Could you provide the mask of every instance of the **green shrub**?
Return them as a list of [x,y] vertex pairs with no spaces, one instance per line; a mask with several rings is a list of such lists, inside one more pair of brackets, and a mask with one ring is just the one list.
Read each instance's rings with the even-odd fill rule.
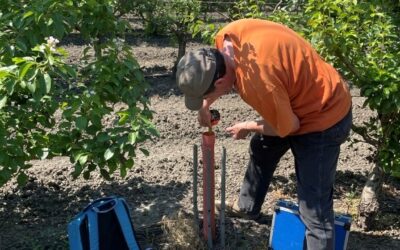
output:
[[[0,186],[14,176],[18,176],[18,181],[21,185],[27,180],[26,169],[30,167],[29,161],[35,159],[45,159],[56,155],[69,156],[75,167],[74,177],[82,174],[87,179],[92,171],[97,170],[107,179],[114,171],[119,170],[122,176],[126,176],[126,171],[134,165],[134,159],[137,149],[148,155],[148,150],[140,147],[140,143],[158,134],[151,121],[152,115],[148,100],[144,94],[147,86],[137,61],[131,56],[130,49],[123,41],[124,33],[128,28],[128,23],[115,16],[115,2],[110,0],[87,0],[73,1],[41,0],[23,1],[7,0],[0,7],[0,172]],[[57,47],[57,42],[73,32],[78,32],[87,44],[78,67],[65,63],[67,53],[62,49]],[[103,122],[108,118],[116,120],[111,125]],[[115,111],[117,105],[119,109]]]

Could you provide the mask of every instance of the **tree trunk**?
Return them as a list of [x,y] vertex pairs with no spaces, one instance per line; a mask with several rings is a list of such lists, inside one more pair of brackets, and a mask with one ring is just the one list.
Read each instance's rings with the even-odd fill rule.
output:
[[177,65],[180,59],[185,55],[186,51],[186,46],[187,42],[186,35],[184,34],[177,34],[176,37],[177,37],[178,45],[178,54],[176,62],[174,64],[172,75],[172,77],[176,77],[175,76],[177,68]]
[[361,228],[365,230],[369,230],[373,228],[374,224],[375,216],[377,215],[379,208],[379,197],[381,192],[383,181],[383,172],[381,168],[377,163],[372,168],[372,170],[369,175],[366,183],[364,187],[361,195],[361,199],[359,207],[358,224]]

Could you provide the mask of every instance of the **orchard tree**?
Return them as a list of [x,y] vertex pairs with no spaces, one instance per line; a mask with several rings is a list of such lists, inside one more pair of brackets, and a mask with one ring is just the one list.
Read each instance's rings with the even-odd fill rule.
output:
[[383,174],[391,175],[400,179],[400,44],[399,35],[400,5],[399,1],[379,0],[366,1],[360,0],[308,0],[305,5],[303,13],[297,14],[283,10],[274,13],[270,18],[290,26],[306,37],[324,57],[338,68],[345,78],[361,90],[361,95],[366,98],[365,105],[377,112],[377,116],[372,118],[362,126],[353,126],[353,131],[362,135],[366,142],[375,146],[374,166],[371,170],[361,196],[359,211],[359,224],[364,228],[371,228],[373,220],[379,208],[378,200],[383,180]]
[[[109,179],[111,174],[118,170],[123,177],[134,164],[134,158],[138,149],[147,155],[149,151],[140,147],[140,143],[159,134],[151,122],[152,112],[149,108],[149,101],[144,95],[147,85],[137,62],[131,55],[130,50],[123,40],[128,23],[115,16],[115,0],[67,0],[63,1],[51,0],[4,0],[0,9],[0,186],[16,175],[19,184],[25,183],[27,179],[26,170],[30,167],[29,160],[50,158],[57,155],[69,157],[75,168],[74,175],[89,178],[92,171],[99,171],[103,177]],[[86,43],[83,57],[79,60],[78,65],[70,65],[65,62],[67,52],[57,46],[59,41],[73,32],[78,32]],[[110,125],[105,120],[113,120]]]
[[200,20],[201,8],[201,1],[181,0],[172,0],[168,1],[158,0],[151,0],[149,1],[138,1],[138,5],[134,12],[141,17],[145,28],[146,34],[151,35],[167,34],[168,35],[172,35],[172,40],[178,44],[178,55],[174,65],[172,74],[175,75],[177,64],[186,51],[187,42],[192,36],[193,29],[191,28]]
[[260,0],[241,0],[239,1],[235,1],[233,5],[228,10],[228,14],[231,20],[236,20],[244,18],[260,18],[265,19],[266,17],[266,1]]

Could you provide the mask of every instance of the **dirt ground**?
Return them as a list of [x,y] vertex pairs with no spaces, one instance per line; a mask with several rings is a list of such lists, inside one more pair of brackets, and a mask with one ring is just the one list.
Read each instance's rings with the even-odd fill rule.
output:
[[[115,176],[114,181],[106,181],[94,174],[90,180],[78,179],[73,181],[71,174],[73,168],[68,158],[62,157],[33,162],[33,167],[29,170],[30,176],[28,184],[22,189],[18,188],[15,179],[0,189],[0,249],[68,249],[67,223],[92,200],[109,195],[123,196],[129,204],[134,225],[138,233],[139,240],[143,248],[150,247],[154,249],[195,249],[200,247],[193,242],[180,243],[173,234],[168,234],[160,224],[163,218],[173,219],[178,211],[192,214],[193,198],[193,145],[200,145],[203,129],[198,126],[195,113],[185,109],[182,96],[171,77],[167,76],[171,71],[178,50],[166,38],[160,37],[151,39],[131,39],[132,52],[137,58],[151,85],[148,92],[152,108],[155,112],[154,121],[161,135],[155,142],[146,142],[145,146],[150,150],[150,156],[138,155],[134,168],[130,171],[125,179]],[[275,202],[280,198],[296,201],[296,187],[292,154],[288,152],[281,160],[262,210],[265,215],[265,220],[257,222],[231,218],[226,218],[226,249],[266,249],[271,228],[271,219]],[[249,156],[247,152],[249,140],[235,141],[223,131],[226,127],[239,121],[254,119],[258,117],[235,93],[224,96],[213,105],[221,114],[221,122],[216,126],[215,131],[217,136],[215,148],[216,164],[216,197],[220,198],[220,166],[222,147],[227,150],[226,197],[231,199],[237,196]],[[360,137],[352,132],[351,140],[343,145],[337,172],[337,182],[334,195],[336,212],[351,214],[356,221],[359,198],[368,172],[372,165],[370,159],[374,152],[374,148],[363,142]],[[400,249],[400,181],[389,178],[385,182],[381,201],[382,207],[374,230],[366,232],[357,227],[356,223],[352,224],[348,245],[348,249]],[[353,111],[355,124],[360,124],[375,114],[362,106],[363,100],[357,90],[353,90]],[[79,42],[72,39],[64,44],[70,54],[69,60],[73,61],[80,57],[83,48]],[[202,47],[197,43],[190,43],[188,49]],[[201,183],[201,163],[197,174]],[[199,204],[201,204],[201,185],[199,184]],[[184,222],[178,221],[177,228]]]

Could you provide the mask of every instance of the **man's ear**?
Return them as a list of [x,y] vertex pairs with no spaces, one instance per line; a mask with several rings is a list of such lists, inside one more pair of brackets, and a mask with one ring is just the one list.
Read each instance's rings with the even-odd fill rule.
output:
[[215,82],[215,86],[216,88],[220,88],[225,89],[232,88],[233,84],[232,78],[227,74],[226,74],[221,78],[220,78]]
[[222,78],[217,79],[214,84],[216,87],[222,84],[223,84],[224,80],[223,76]]
[[215,88],[220,91],[226,89],[227,82],[227,78],[226,80],[223,76],[222,78],[219,78],[214,84]]

